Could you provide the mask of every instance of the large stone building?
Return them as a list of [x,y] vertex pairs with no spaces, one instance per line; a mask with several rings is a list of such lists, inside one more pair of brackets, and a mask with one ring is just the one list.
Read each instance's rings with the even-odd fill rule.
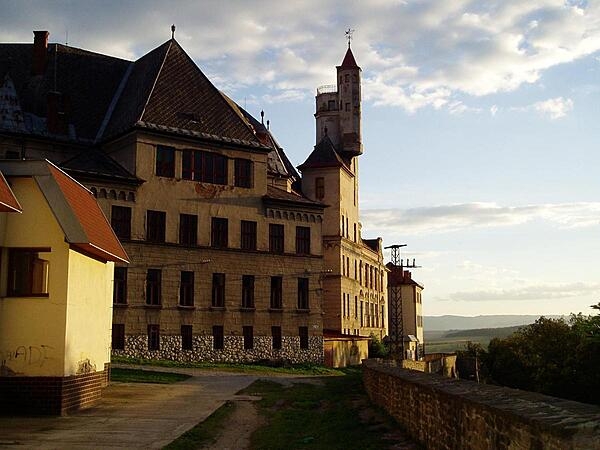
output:
[[267,128],[215,88],[173,38],[134,62],[48,42],[48,32],[35,32],[34,44],[0,44],[0,76],[3,82],[0,103],[0,152],[6,158],[49,158],[92,190],[132,260],[129,266],[117,266],[114,278],[113,354],[184,360],[247,361],[282,358],[298,362],[323,362],[323,328],[339,334],[385,335],[385,279],[380,240],[361,240],[358,213],[358,157],[362,151],[360,132],[360,71],[350,50],[339,69],[339,92],[317,93],[317,146],[301,168],[302,180]]

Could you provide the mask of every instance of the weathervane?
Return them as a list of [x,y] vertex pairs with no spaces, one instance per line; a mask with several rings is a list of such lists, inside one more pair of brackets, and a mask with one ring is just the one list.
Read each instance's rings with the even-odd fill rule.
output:
[[172,34],[172,39],[174,39],[174,36],[176,28],[175,24],[172,24],[171,28]]
[[345,35],[348,42],[348,48],[350,48],[352,38],[354,37],[352,36],[355,30],[350,28],[347,28],[349,29],[345,31]]

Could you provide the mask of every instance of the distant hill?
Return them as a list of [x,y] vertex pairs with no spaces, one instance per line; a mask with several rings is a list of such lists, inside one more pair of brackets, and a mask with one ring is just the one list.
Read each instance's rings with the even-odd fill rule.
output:
[[[541,316],[537,315],[483,315],[471,317],[467,316],[444,315],[442,316],[424,316],[424,329],[428,331],[465,330],[489,328],[496,328],[520,326],[530,324],[536,321]],[[564,316],[554,315],[547,315],[548,318],[559,318]]]
[[487,328],[442,331],[436,330],[431,331],[425,328],[424,333],[424,337],[427,353],[448,352],[454,352],[458,350],[465,350],[469,342],[479,344],[485,348],[487,347],[491,339],[496,338],[504,338],[510,335],[523,326],[511,326],[509,327]]

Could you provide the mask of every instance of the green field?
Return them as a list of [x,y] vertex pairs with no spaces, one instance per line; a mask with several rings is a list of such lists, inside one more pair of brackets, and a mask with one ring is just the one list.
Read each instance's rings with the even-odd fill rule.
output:
[[469,342],[480,344],[486,349],[491,339],[496,338],[503,338],[508,336],[518,330],[521,326],[513,326],[511,327],[474,329],[466,330],[430,331],[425,331],[424,337],[426,345],[426,353],[443,353],[454,352],[458,350],[465,350]]

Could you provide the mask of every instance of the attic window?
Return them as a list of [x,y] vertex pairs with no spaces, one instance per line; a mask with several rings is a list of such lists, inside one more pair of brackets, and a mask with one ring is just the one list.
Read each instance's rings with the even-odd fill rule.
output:
[[173,147],[162,146],[158,145],[156,153],[156,176],[170,177],[175,177],[175,160],[174,156],[175,150]]
[[48,296],[48,261],[40,258],[40,252],[50,252],[50,249],[10,249],[9,254],[7,295],[11,296]]

